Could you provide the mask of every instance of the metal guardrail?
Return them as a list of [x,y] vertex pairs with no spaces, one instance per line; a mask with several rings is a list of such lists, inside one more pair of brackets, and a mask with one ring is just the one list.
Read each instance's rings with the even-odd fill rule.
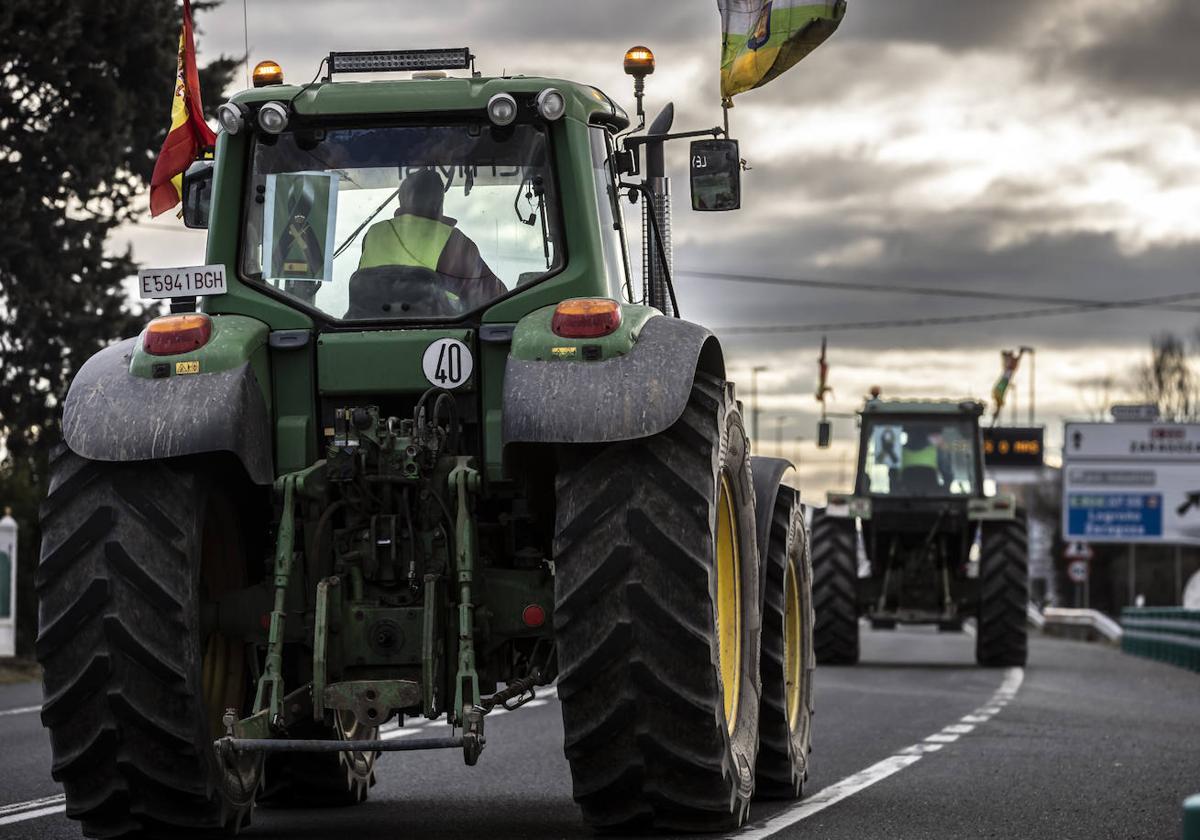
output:
[[1054,626],[1079,627],[1091,629],[1111,643],[1122,642],[1123,634],[1122,626],[1102,612],[1091,609],[1082,609],[1047,607],[1043,615],[1046,630]]
[[1195,794],[1184,800],[1183,840],[1200,840],[1200,794]]
[[1128,653],[1168,663],[1200,672],[1200,610],[1193,610],[1177,607],[1154,607],[1150,608],[1127,608],[1122,611],[1121,621],[1125,631],[1121,648]]

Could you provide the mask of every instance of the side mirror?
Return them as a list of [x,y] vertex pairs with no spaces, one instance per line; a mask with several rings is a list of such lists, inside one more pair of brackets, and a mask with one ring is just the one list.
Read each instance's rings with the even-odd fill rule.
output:
[[727,211],[740,209],[740,184],[741,162],[737,140],[700,140],[691,142],[690,167],[690,182],[693,211]]
[[817,447],[823,449],[829,448],[831,441],[831,421],[827,420],[821,420],[818,422],[817,437]]
[[196,161],[184,174],[182,184],[182,200],[183,220],[186,227],[197,229],[208,229],[209,223],[214,173],[212,161]]

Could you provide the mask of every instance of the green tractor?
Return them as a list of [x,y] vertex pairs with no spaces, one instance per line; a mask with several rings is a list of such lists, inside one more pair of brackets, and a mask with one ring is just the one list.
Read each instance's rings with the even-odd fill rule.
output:
[[975,401],[885,401],[872,397],[861,412],[857,476],[854,494],[829,494],[827,508],[813,510],[812,522],[816,660],[821,664],[855,664],[859,658],[859,619],[864,615],[875,629],[892,629],[899,623],[936,624],[939,630],[962,630],[966,619],[975,620],[976,661],[983,666],[1024,666],[1027,654],[1028,565],[1026,524],[1011,495],[986,496],[979,419],[985,406]]
[[[807,531],[784,461],[753,458],[719,342],[706,328],[680,319],[671,286],[664,141],[709,135],[691,146],[695,206],[728,210],[739,204],[737,147],[719,129],[670,135],[670,107],[644,133],[609,96],[591,86],[549,78],[480,76],[467,49],[330,54],[322,80],[288,87],[275,64],[255,70],[256,85],[222,106],[216,154],[184,177],[184,221],[208,229],[207,266],[140,272],[143,295],[172,298],[171,312],[87,361],[71,386],[42,520],[37,655],[44,668],[44,712],[68,812],[90,837],[197,830],[233,833],[248,823],[255,803],[352,804],[365,800],[386,751],[454,748],[473,766],[484,749],[487,714],[520,706],[556,682],[576,800],[590,825],[720,831],[742,824],[753,796],[798,797],[807,772],[814,663]],[[629,263],[625,203],[640,197],[648,258],[639,296]],[[444,719],[439,736],[394,737],[408,718]],[[640,95],[653,56],[635,49],[625,62]],[[353,83],[344,75],[415,70],[410,78]]]

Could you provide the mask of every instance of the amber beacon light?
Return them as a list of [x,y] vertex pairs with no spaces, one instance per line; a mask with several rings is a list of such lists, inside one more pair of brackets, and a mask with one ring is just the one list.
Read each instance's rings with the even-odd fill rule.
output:
[[266,60],[258,63],[253,70],[252,77],[254,87],[262,87],[272,85],[281,85],[283,82],[283,71],[281,66],[276,61]]
[[631,48],[625,53],[623,65],[625,73],[635,77],[642,77],[652,74],[655,68],[655,59],[651,50],[644,46],[636,46]]

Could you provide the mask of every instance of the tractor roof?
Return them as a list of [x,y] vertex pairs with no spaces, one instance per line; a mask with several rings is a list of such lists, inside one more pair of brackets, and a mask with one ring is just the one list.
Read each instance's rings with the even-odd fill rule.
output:
[[566,116],[587,123],[608,124],[618,128],[628,127],[629,119],[625,111],[603,92],[592,86],[554,78],[515,76],[511,77],[487,77],[317,82],[309,86],[274,85],[241,91],[232,98],[235,103],[252,104],[274,101],[289,102],[298,114],[312,116],[408,114],[426,112],[483,111],[491,97],[498,93],[534,95],[551,86],[562,92],[567,104]]
[[875,414],[883,415],[890,414],[940,414],[979,417],[983,412],[985,407],[983,403],[973,399],[953,400],[890,400],[870,399],[865,402],[862,415]]

